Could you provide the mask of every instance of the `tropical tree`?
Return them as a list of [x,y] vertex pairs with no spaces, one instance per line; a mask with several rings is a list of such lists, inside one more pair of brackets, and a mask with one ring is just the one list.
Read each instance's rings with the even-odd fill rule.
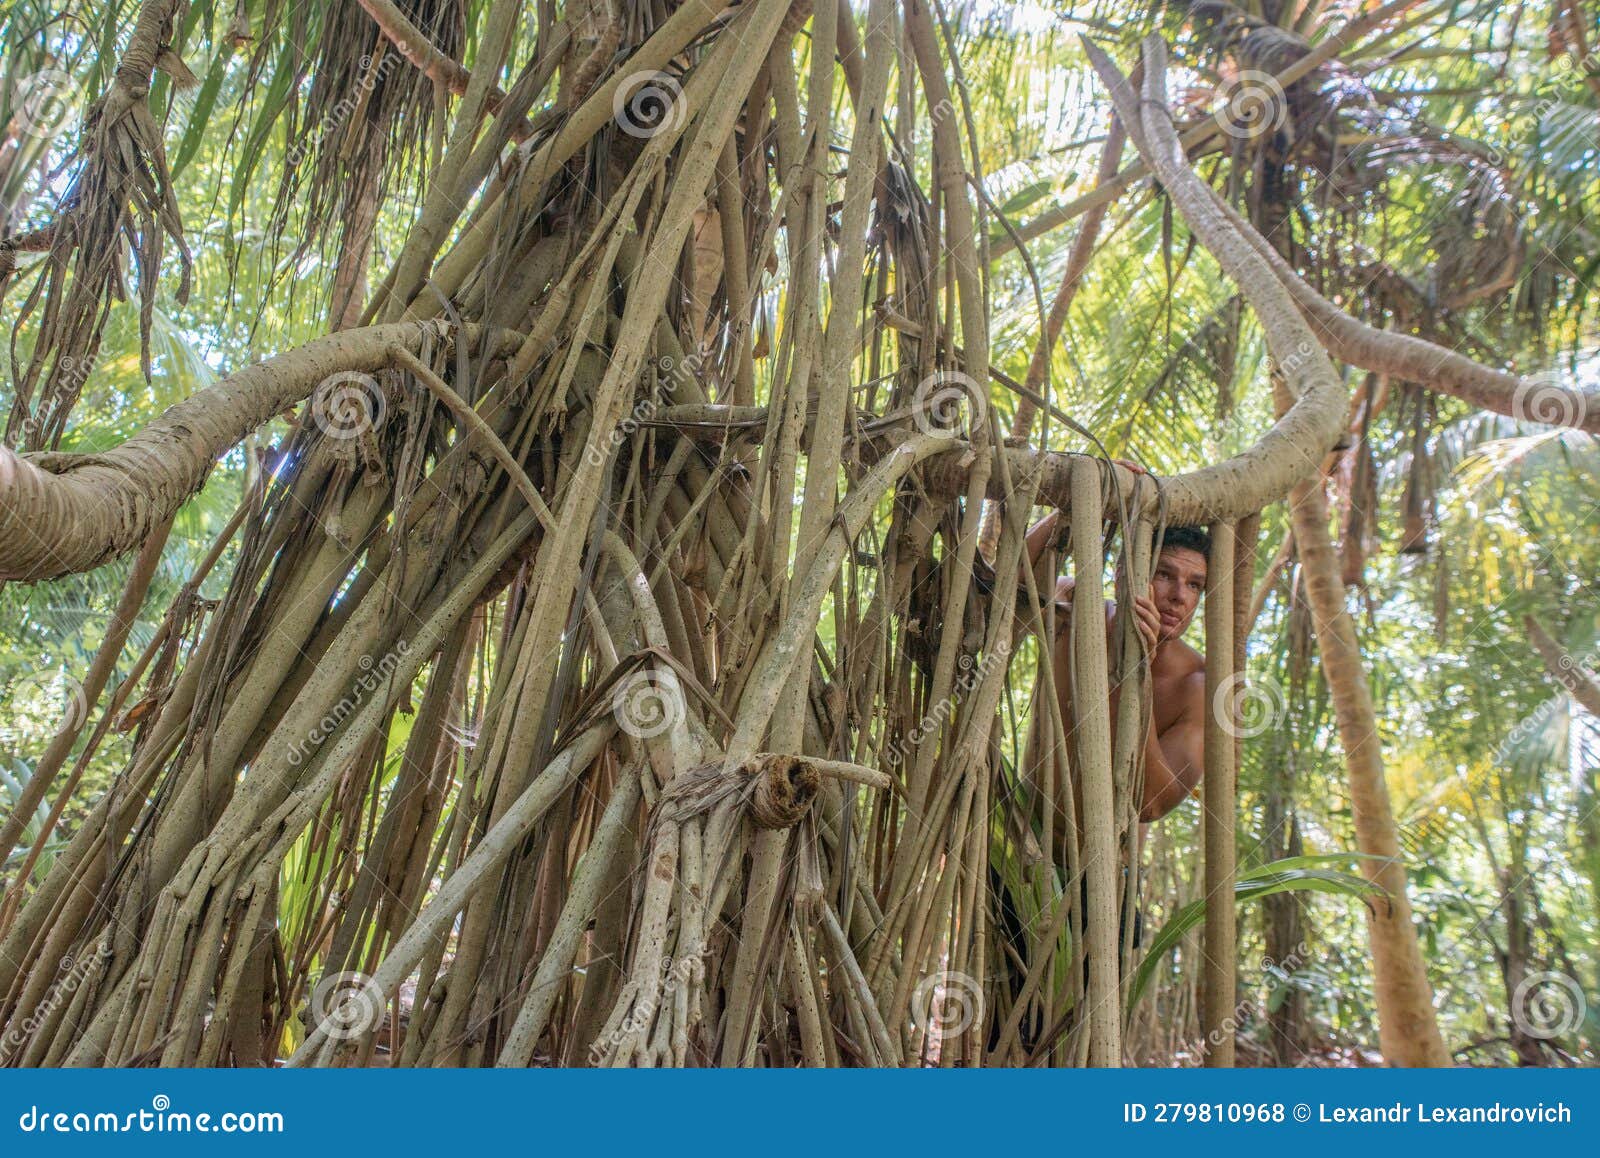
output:
[[[0,181],[35,193],[0,243],[0,287],[14,316],[12,408],[0,460],[0,581],[62,581],[134,557],[94,655],[0,828],[0,1018],[19,1064],[368,1064],[380,1049],[396,1064],[1120,1064],[1132,967],[1140,782],[1149,668],[1130,618],[1073,620],[1075,728],[1065,727],[1038,644],[1055,626],[1021,548],[1036,505],[1063,509],[1078,598],[1126,597],[1149,582],[1151,534],[1163,523],[1211,524],[1203,890],[1174,932],[1205,921],[1202,1028],[1231,1062],[1236,895],[1363,886],[1308,859],[1236,872],[1236,690],[1254,614],[1261,512],[1283,500],[1345,759],[1368,907],[1381,1048],[1397,1064],[1445,1060],[1386,784],[1376,712],[1324,493],[1347,439],[1366,463],[1381,380],[1418,397],[1413,462],[1439,404],[1600,431],[1600,404],[1581,388],[1467,357],[1440,321],[1340,287],[1339,220],[1381,216],[1357,189],[1332,210],[1305,174],[1341,166],[1353,117],[1377,167],[1398,126],[1430,143],[1422,115],[1345,112],[1346,68],[1421,76],[1413,35],[1446,13],[1399,1],[1330,25],[1316,4],[1247,15],[1222,4],[1104,24],[1105,45],[1022,44],[1010,57],[922,0],[629,3],[414,0],[302,5],[144,0],[131,12],[9,10],[4,34],[31,71],[6,87],[12,143]],[[1090,416],[1128,396],[1061,389],[1055,370],[1079,288],[1122,227],[1166,265],[1164,308],[1201,305],[1197,334],[1166,349],[1164,382],[1193,373],[1197,337],[1228,363],[1212,382],[1218,418],[1259,415],[1265,432],[1156,478],[1110,460],[1146,429]],[[983,133],[1028,53],[1087,55],[1107,128],[1092,190],[1015,224],[1043,195]],[[115,344],[109,319],[135,306],[138,373],[166,381],[183,351],[160,344],[166,317],[212,333],[224,371],[116,442],[88,443],[81,401]],[[239,505],[170,591],[155,584],[168,539],[221,460]],[[1495,238],[1463,251],[1436,298],[1455,311],[1523,286]],[[1169,38],[1234,85],[1214,112],[1186,121],[1173,103]],[[57,832],[97,747],[114,734],[120,763],[104,791]],[[1052,310],[1030,244],[1077,219],[1061,255]],[[71,149],[34,143],[78,90],[90,95]],[[1039,681],[1030,746],[1005,720],[1018,681]],[[1279,399],[1243,397],[1239,352],[1250,342]],[[184,216],[198,186],[227,206],[202,243]],[[166,607],[131,666],[119,663],[151,595]],[[1335,361],[1372,374],[1357,422]],[[1107,208],[1147,173],[1157,181],[1119,221]],[[1019,117],[997,114],[1031,166],[1040,153]],[[1305,129],[1311,152],[1284,149],[1283,124]],[[1383,196],[1426,198],[1419,178]]]

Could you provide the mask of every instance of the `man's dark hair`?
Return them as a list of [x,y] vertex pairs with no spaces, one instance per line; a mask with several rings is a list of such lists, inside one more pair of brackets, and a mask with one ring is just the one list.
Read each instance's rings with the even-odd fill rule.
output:
[[1202,526],[1168,526],[1163,535],[1158,535],[1154,544],[1154,553],[1158,554],[1163,549],[1183,548],[1195,551],[1208,560],[1211,543],[1209,534]]

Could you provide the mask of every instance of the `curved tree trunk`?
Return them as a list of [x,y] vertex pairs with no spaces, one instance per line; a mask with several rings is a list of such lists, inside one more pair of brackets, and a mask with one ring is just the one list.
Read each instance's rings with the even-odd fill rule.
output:
[[1353,818],[1359,851],[1383,859],[1363,862],[1361,871],[1389,894],[1367,906],[1381,1050],[1388,1061],[1405,1066],[1447,1066],[1452,1062],[1437,1025],[1431,987],[1413,923],[1404,862],[1385,777],[1376,717],[1352,619],[1347,611],[1338,557],[1328,530],[1328,510],[1320,476],[1297,485],[1290,494],[1291,516],[1323,667],[1335,709],[1341,743],[1344,748]]
[[[1398,841],[1384,778],[1375,717],[1351,619],[1344,609],[1338,562],[1327,529],[1327,510],[1321,487],[1320,452],[1290,492],[1292,518],[1313,607],[1314,620],[1346,752],[1359,848],[1386,859],[1365,871],[1390,892],[1393,901],[1370,914],[1381,1042],[1386,1056],[1400,1064],[1443,1065],[1449,1062],[1433,1013],[1432,994],[1411,920]],[[1229,251],[1224,237],[1231,233],[1257,261],[1240,261],[1242,288],[1275,300],[1247,278],[1274,277],[1261,265],[1269,249],[1231,209],[1209,227],[1204,207],[1227,208],[1186,166],[1165,103],[1165,45],[1157,37],[1146,40],[1143,102],[1135,107],[1132,94],[1101,54],[1096,60],[1126,122],[1143,126],[1135,139],[1202,241],[1220,258]],[[1288,317],[1278,310],[1261,312],[1270,339],[1278,327],[1274,351],[1286,375],[1333,373],[1320,347],[1305,335],[1304,322],[1290,308]],[[1279,405],[1292,396],[1303,406],[1305,395],[1290,381]],[[1331,434],[1322,445],[1324,452],[1335,440]],[[1335,403],[1342,414],[1343,390]]]

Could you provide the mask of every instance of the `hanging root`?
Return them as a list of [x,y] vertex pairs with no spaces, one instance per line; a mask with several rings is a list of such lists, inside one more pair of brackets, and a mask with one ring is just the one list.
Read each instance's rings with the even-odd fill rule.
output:
[[[75,172],[49,234],[49,245],[35,284],[18,311],[17,333],[30,324],[38,326],[29,363],[17,381],[5,442],[32,450],[56,446],[98,355],[111,301],[123,296],[123,272],[120,265],[124,237],[134,238],[133,257],[139,267],[141,367],[147,380],[151,374],[150,337],[166,240],[178,246],[182,272],[176,297],[180,305],[188,300],[191,262],[167,168],[161,126],[155,122],[147,103],[153,77],[158,69],[182,89],[198,83],[172,47],[179,0],[144,0],[125,54],[115,69],[110,86],[85,114]],[[0,292],[10,279],[8,271],[0,276]]]

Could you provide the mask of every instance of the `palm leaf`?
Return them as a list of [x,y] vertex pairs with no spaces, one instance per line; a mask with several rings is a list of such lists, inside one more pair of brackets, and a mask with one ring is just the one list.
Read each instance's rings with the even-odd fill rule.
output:
[[[1384,895],[1383,888],[1366,879],[1325,865],[1359,859],[1382,859],[1369,854],[1335,853],[1282,858],[1241,874],[1234,884],[1234,902],[1249,902],[1283,892],[1318,892],[1350,897]],[[1202,898],[1180,908],[1159,931],[1134,972],[1126,1007],[1130,1012],[1137,1004],[1160,963],[1188,932],[1205,920],[1206,900]]]

